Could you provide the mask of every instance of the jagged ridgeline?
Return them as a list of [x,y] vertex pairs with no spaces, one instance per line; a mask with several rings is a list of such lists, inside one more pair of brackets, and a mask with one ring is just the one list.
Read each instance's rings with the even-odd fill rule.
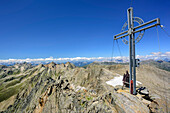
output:
[[[86,68],[81,67],[77,67],[69,62],[62,64],[56,64],[52,61],[50,64],[34,66],[28,63],[16,64],[12,66],[0,66],[0,112],[11,113],[16,112],[16,113],[20,112],[49,113],[47,112],[58,113],[78,113],[82,112],[86,113],[92,113],[96,112],[101,113],[107,112],[108,113],[137,112],[135,113],[141,112],[145,113],[150,112],[155,110],[160,111],[166,110],[166,106],[161,105],[163,104],[168,105],[165,103],[167,98],[162,97],[160,92],[165,92],[169,96],[167,90],[170,87],[163,88],[162,81],[169,85],[168,80],[161,80],[161,76],[165,76],[170,75],[170,72],[159,69],[155,67],[144,65],[136,72],[142,73],[137,75],[137,80],[141,79],[139,80],[153,93],[151,101],[147,102],[138,97],[125,92],[116,92],[121,86],[114,87],[107,84],[106,85],[106,81],[110,80],[117,76],[118,73],[122,75],[125,69],[128,69],[128,65],[122,65],[118,64],[112,65],[102,65],[96,64],[86,66]],[[157,89],[158,86],[162,89]],[[151,72],[150,76],[147,75]]]

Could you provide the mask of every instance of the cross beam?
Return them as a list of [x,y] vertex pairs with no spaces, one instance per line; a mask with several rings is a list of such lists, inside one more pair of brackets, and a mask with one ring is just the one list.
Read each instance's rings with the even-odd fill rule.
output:
[[[157,26],[157,25],[160,25],[160,19],[158,18],[152,20],[138,26],[134,27],[134,32],[133,33],[141,32],[142,31]],[[114,36],[114,40],[118,39],[123,38],[129,35],[128,33],[128,30],[127,31],[122,32]],[[137,29],[141,27],[144,27],[145,28],[139,29],[139,30],[135,31]],[[152,24],[152,25],[148,26],[147,27],[144,27],[145,26],[149,24]],[[153,25],[152,23],[154,23]],[[126,35],[125,33],[127,33]],[[156,22],[156,23],[155,22]],[[118,37],[119,36],[119,37]]]
[[[130,86],[129,84],[130,89],[130,93],[132,94],[136,94],[136,66],[135,49],[135,33],[142,32],[140,31],[145,31],[147,29],[154,27],[158,25],[160,25],[160,19],[158,18],[152,20],[142,24],[135,27],[134,28],[133,12],[133,8],[131,7],[127,9],[127,13],[128,25],[128,30],[120,33],[114,36],[114,40],[120,39],[125,37],[128,36],[129,36],[129,65],[130,75],[129,80]],[[131,82],[133,82],[133,85],[131,85]],[[132,80],[132,75],[133,75],[133,79]],[[132,73],[133,70],[133,74]]]

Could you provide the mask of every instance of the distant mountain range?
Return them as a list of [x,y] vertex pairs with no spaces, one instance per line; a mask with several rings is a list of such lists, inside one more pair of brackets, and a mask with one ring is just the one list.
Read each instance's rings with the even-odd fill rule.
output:
[[[93,62],[106,62],[123,63],[128,63],[129,61],[129,57],[123,56],[119,56],[115,57],[90,57],[92,58],[84,57],[67,58],[52,58],[54,57],[44,58],[32,59],[28,58],[24,59],[12,59],[0,60],[0,65],[13,65],[17,63],[23,63],[25,62],[30,63],[34,65],[43,64],[47,64],[51,62],[54,62],[58,64],[69,62],[73,63],[75,65],[80,67],[83,66],[87,65]],[[139,59],[140,59],[140,61],[152,60],[157,61],[161,60],[166,62],[170,62],[170,52],[160,53],[162,52],[155,52],[154,54],[154,52],[149,55],[142,56],[140,55],[136,55],[136,58]]]
[[[127,64],[128,63],[128,59],[115,59],[112,61],[108,58],[103,59],[105,58],[98,60],[95,59],[91,60],[77,60],[69,61],[70,62],[74,64],[75,66],[80,67],[90,64],[94,62],[94,64],[107,65],[111,65],[119,63],[123,64]],[[49,61],[33,61],[29,62],[25,61],[25,62],[30,63],[33,65],[43,64],[47,64],[51,62],[54,62],[58,64],[65,63],[68,61],[59,61],[47,60]],[[154,61],[155,61],[160,63],[161,61],[166,62],[170,62],[170,59],[166,58],[162,60],[153,59],[149,60],[143,60],[141,61],[146,63],[150,62],[150,63]],[[12,62],[0,62],[0,65],[8,65],[6,66],[14,65],[20,63],[24,63],[24,61],[22,62],[14,62],[10,61]]]

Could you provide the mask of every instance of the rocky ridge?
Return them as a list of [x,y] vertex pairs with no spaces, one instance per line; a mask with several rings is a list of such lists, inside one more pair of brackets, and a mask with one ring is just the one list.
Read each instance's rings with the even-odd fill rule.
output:
[[59,113],[72,112],[70,113],[85,112],[85,113],[98,112],[102,113],[105,112],[110,113],[115,112],[119,113],[126,112],[136,112],[136,113],[140,112],[144,113],[154,111],[155,108],[157,108],[156,112],[157,111],[161,110],[159,105],[153,102],[147,103],[143,97],[132,95],[126,92],[117,92],[118,88],[113,87],[106,84],[106,81],[111,79],[115,77],[118,72],[122,71],[124,66],[120,65],[103,66],[97,65],[90,65],[85,69],[80,67],[76,67],[72,64],[68,62],[65,64],[56,64],[53,62],[46,65],[41,64],[37,66],[33,66],[29,64],[17,64],[13,66],[1,66],[0,71],[0,85],[0,111],[5,113],[18,112],[25,112],[44,113],[48,112]]

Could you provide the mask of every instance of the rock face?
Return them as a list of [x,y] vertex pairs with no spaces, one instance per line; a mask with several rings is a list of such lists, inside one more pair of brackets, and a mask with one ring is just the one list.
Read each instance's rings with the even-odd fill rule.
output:
[[[76,67],[72,64],[68,62],[65,64],[56,64],[52,62],[52,63],[45,65],[32,66],[32,65],[26,66],[26,64],[16,64],[20,66],[6,67],[8,66],[1,66],[0,73],[0,111],[5,113],[18,112],[48,113],[48,112],[57,113],[81,113],[79,112],[88,113],[96,113],[94,112],[103,113],[124,113],[124,112],[128,113],[132,112],[137,113],[146,113],[151,112],[151,107],[158,107],[155,103],[146,104],[138,97],[125,92],[117,92],[114,87],[107,85],[106,82],[116,76],[114,69],[118,70],[117,69],[122,66],[106,66],[94,65],[88,66],[85,70],[84,68]],[[25,68],[17,73],[9,73],[9,69],[13,72],[17,70],[21,70],[22,66]]]

